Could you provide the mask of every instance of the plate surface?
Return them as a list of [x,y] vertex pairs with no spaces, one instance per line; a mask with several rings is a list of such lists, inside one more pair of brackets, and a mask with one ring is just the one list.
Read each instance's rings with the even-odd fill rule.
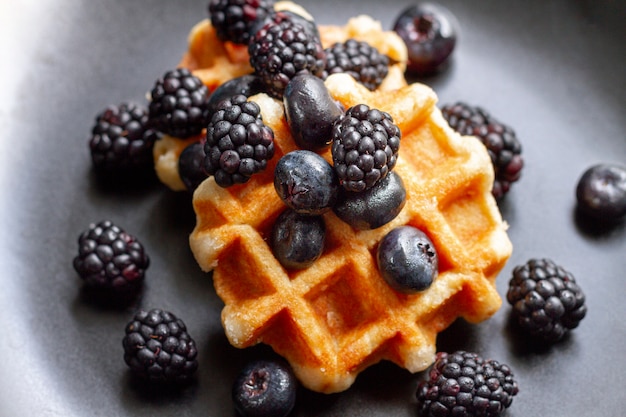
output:
[[[213,291],[211,280],[198,269],[186,241],[195,221],[188,195],[169,191],[156,182],[142,188],[112,189],[98,184],[92,174],[87,142],[95,115],[107,105],[129,100],[141,102],[156,79],[177,63],[185,48],[188,30],[207,15],[205,1],[58,1],[1,3],[2,88],[0,92],[0,231],[0,300],[1,416],[234,416],[229,390],[235,374],[250,358],[272,355],[265,346],[239,351],[228,344],[218,320],[222,304]],[[586,294],[589,312],[577,330],[560,343],[547,348],[530,342],[510,323],[507,303],[493,318],[477,326],[457,322],[439,337],[439,350],[467,349],[509,364],[515,372],[521,388],[507,416],[621,416],[626,374],[620,371],[626,364],[625,288],[623,276],[626,265],[626,228],[624,223],[602,228],[576,215],[574,189],[584,169],[598,162],[626,163],[626,79],[624,46],[626,9],[623,2],[566,0],[526,4],[504,1],[442,1],[459,19],[462,32],[452,65],[444,74],[423,80],[437,91],[441,104],[461,100],[480,105],[517,130],[526,163],[523,176],[500,205],[515,251],[498,280],[498,291],[504,296],[512,268],[534,257],[549,257],[573,273]],[[177,394],[159,393],[138,387],[128,374],[122,358],[123,328],[137,307],[163,307],[182,317],[198,344],[200,365],[197,383]],[[89,223],[109,218],[142,240],[152,260],[143,294],[134,304],[121,309],[91,303],[72,267],[78,235]],[[293,416],[415,416],[415,387],[424,374],[411,374],[386,362],[364,371],[349,391],[327,396],[300,390]],[[373,15],[388,29],[410,1],[299,1],[322,24],[342,24],[350,17],[362,13]]]

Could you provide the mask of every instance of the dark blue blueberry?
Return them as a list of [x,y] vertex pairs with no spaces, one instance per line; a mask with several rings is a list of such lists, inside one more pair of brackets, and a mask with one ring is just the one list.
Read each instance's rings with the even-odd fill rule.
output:
[[237,95],[243,95],[246,97],[250,97],[264,91],[264,86],[260,78],[255,75],[250,74],[248,75],[244,75],[227,81],[214,90],[208,101],[209,115],[212,115],[217,109],[219,103],[225,99],[229,99]]
[[338,181],[334,169],[323,157],[311,151],[303,150],[297,150],[288,153],[279,160],[276,166],[274,176],[274,186],[281,200],[289,207],[300,214],[311,215],[319,215],[329,210],[334,204],[337,198],[338,188]]
[[274,255],[285,268],[290,269],[303,269],[309,266],[320,257],[324,249],[325,233],[325,224],[322,216],[310,216],[300,215],[293,210],[287,209],[276,220],[273,227],[270,242]]
[[579,209],[588,216],[602,220],[611,221],[618,220],[626,215],[626,168],[618,165],[610,164],[599,164],[591,167],[585,171],[579,180],[576,190],[576,195]]
[[293,373],[289,367],[281,362],[259,360],[252,362],[245,366],[235,380],[232,391],[232,396],[235,408],[242,417],[283,417],[288,415],[295,406],[297,382]]
[[365,230],[374,229],[382,226],[395,218],[403,208],[406,201],[406,191],[401,177],[392,170],[385,177],[377,182],[373,187],[361,192],[353,192],[345,190],[343,187],[339,187],[337,202],[333,207],[333,211],[340,219],[349,224],[354,228],[360,230]]
[[405,293],[415,293],[429,288],[438,274],[438,255],[432,242],[424,232],[412,226],[401,226],[390,231],[380,242],[377,251],[377,259],[379,271],[387,283],[396,290]]
[[186,147],[179,156],[178,167],[179,176],[189,192],[193,192],[202,181],[207,178],[207,175],[203,168],[203,166],[205,155],[203,145],[201,142],[194,142]]

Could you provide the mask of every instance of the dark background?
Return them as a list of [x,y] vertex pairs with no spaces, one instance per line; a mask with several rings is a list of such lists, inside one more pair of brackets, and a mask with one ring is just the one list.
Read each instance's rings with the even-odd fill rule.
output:
[[[195,222],[188,195],[169,191],[156,182],[144,188],[110,189],[94,181],[87,143],[95,115],[107,105],[129,100],[141,102],[156,79],[180,60],[190,27],[206,16],[206,1],[51,0],[46,2],[16,1],[0,3],[0,76],[0,243],[0,416],[234,416],[229,389],[236,373],[249,358],[272,354],[264,346],[242,351],[230,347],[218,322],[221,306],[209,277],[201,273],[189,251],[187,237]],[[458,17],[462,31],[453,62],[446,74],[423,80],[437,91],[442,104],[459,100],[484,106],[496,117],[514,127],[522,144],[526,163],[522,178],[500,205],[515,249],[497,284],[503,296],[513,267],[533,257],[549,257],[573,273],[586,294],[589,312],[577,330],[559,344],[548,348],[528,341],[510,322],[507,303],[492,319],[477,326],[458,322],[439,337],[440,350],[468,349],[509,364],[516,373],[521,389],[507,416],[623,416],[626,355],[625,303],[626,233],[624,223],[609,227],[597,226],[576,216],[574,190],[580,174],[598,161],[626,164],[626,95],[624,1],[441,1]],[[123,364],[121,342],[124,327],[136,307],[163,307],[182,317],[199,346],[200,366],[197,383],[177,394],[151,392],[136,385]],[[109,218],[141,239],[152,259],[144,292],[134,305],[119,309],[94,303],[85,295],[70,262],[77,252],[76,238],[89,223]],[[363,372],[349,391],[329,396],[300,390],[294,416],[415,416],[414,390],[423,374],[412,374],[384,362]],[[358,13],[372,14],[387,30],[409,1],[304,1],[299,2],[322,24],[341,24]]]

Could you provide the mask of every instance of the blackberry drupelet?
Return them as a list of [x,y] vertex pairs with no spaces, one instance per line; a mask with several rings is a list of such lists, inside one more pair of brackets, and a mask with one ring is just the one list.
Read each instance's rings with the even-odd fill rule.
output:
[[208,7],[211,22],[216,31],[218,38],[224,41],[230,41],[239,44],[247,45],[254,34],[254,28],[258,21],[262,21],[268,16],[274,13],[273,6],[275,1],[271,0],[210,0]]
[[298,74],[309,73],[321,78],[325,65],[325,55],[320,39],[301,25],[297,20],[287,13],[277,12],[272,20],[265,24],[255,35],[249,45],[250,63],[256,73],[262,80],[271,95],[278,99],[282,99],[284,89],[291,79]]
[[149,117],[153,127],[160,131],[173,137],[186,138],[200,134],[207,124],[209,115],[208,106],[209,91],[199,78],[195,76],[186,68],[179,68],[165,72],[163,77],[157,80],[151,92],[151,101],[149,105]]
[[345,114],[337,119],[333,125],[331,150],[334,166],[341,184],[346,190],[357,192],[373,187],[376,183],[387,175],[395,166],[400,145],[401,131],[388,113],[370,107],[364,104],[359,104],[348,109]]
[[274,134],[271,128],[263,123],[259,105],[249,100],[243,95],[238,95],[223,101],[219,104],[208,125],[206,135],[204,167],[206,174],[214,176],[216,183],[222,187],[227,187],[237,183],[246,183],[252,175],[265,169],[268,161],[274,156]]
[[521,146],[513,129],[493,118],[490,114],[480,107],[475,107],[462,102],[443,106],[441,110],[444,117],[453,129],[463,135],[472,135],[478,137],[487,148],[495,170],[495,178],[492,193],[498,199],[502,197],[509,191],[511,184],[519,180],[523,166],[523,160],[521,154]]
[[134,374],[151,382],[166,383],[182,383],[191,379],[198,367],[196,344],[189,334],[183,321],[171,313],[160,309],[154,309],[147,311],[139,311],[126,326],[125,333],[122,343],[124,350],[124,360]]
[[534,335],[549,341],[558,341],[571,329],[576,327],[586,314],[585,296],[572,274],[548,259],[530,259],[527,263],[514,268],[507,293],[507,301],[513,306],[513,314],[522,328]]
[[152,150],[155,142],[158,138],[158,133],[148,126],[148,113],[146,109],[134,103],[122,103],[117,106],[110,106],[97,115],[95,123],[92,129],[92,135],[89,141],[89,146],[93,164],[98,173],[107,175],[122,176],[129,174],[142,174],[150,172],[153,165]]
[[420,382],[416,395],[421,416],[426,417],[493,417],[501,415],[511,404],[514,396],[518,393],[519,388],[509,367],[494,360],[485,360],[476,353],[461,351],[451,353],[438,353],[435,362],[431,367],[428,374],[428,380]]
[[330,75],[336,73],[347,73],[371,90],[375,90],[381,84],[388,73],[389,67],[389,57],[380,53],[378,50],[366,42],[353,39],[349,39],[343,43],[336,43],[325,50],[326,58],[326,66],[323,75],[324,80]]
[[108,220],[90,225],[88,230],[81,233],[78,240],[79,252],[73,261],[73,266],[87,286],[107,290],[122,291],[136,289],[145,277],[145,271],[148,267],[150,262],[142,244],[134,237]]

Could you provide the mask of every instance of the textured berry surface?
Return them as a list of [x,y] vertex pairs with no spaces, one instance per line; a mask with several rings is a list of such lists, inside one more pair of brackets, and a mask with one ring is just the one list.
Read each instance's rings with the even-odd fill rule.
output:
[[622,219],[626,214],[626,167],[613,164],[598,164],[589,168],[583,173],[578,182],[576,189],[576,196],[579,208],[582,212],[591,217],[602,220],[610,221]]
[[522,328],[534,335],[549,341],[559,341],[569,330],[577,327],[586,314],[585,296],[572,274],[548,259],[531,259],[525,264],[514,268],[507,293],[507,301],[513,306],[513,314]]
[[320,39],[304,29],[300,23],[290,15],[278,12],[271,21],[263,26],[255,35],[249,46],[250,63],[258,76],[262,79],[269,93],[277,98],[282,99],[284,90],[291,79],[299,74],[308,73],[321,77],[325,66],[325,55]]
[[187,146],[181,153],[178,160],[178,173],[183,183],[188,191],[193,192],[202,181],[207,178],[207,175],[203,168],[205,155],[203,142],[198,141]]
[[311,215],[318,215],[330,210],[337,200],[338,184],[336,175],[331,165],[319,155],[311,151],[297,150],[286,154],[277,163],[274,174],[274,186],[278,195],[287,206],[300,214]]
[[123,103],[117,106],[110,106],[97,115],[89,145],[93,164],[97,172],[109,175],[121,175],[147,172],[153,165],[152,150],[155,142],[158,138],[158,133],[148,126],[148,114],[146,109],[134,103]]
[[273,226],[270,241],[271,248],[274,255],[285,268],[290,269],[303,269],[308,267],[320,257],[324,249],[325,235],[325,224],[322,216],[313,216],[301,215],[291,209],[287,209],[278,217]]
[[470,135],[478,137],[486,147],[492,161],[495,172],[495,178],[492,193],[498,199],[502,197],[509,191],[511,184],[519,180],[524,163],[521,154],[522,148],[513,129],[495,119],[486,111],[480,107],[461,102],[453,104],[444,105],[441,110],[444,117],[453,129],[463,135]]
[[438,273],[438,256],[434,244],[423,231],[411,226],[402,226],[391,230],[379,243],[377,250],[377,265],[382,276],[389,285],[396,290],[405,293],[414,293],[422,291],[430,287]]
[[108,220],[91,224],[88,229],[81,233],[78,239],[78,254],[72,262],[75,269],[88,286],[97,288],[121,291],[135,289],[143,280],[150,262],[142,244],[139,240]]
[[326,61],[325,70],[323,74],[323,79],[335,73],[347,73],[369,89],[374,90],[379,87],[388,73],[389,67],[389,58],[385,55],[381,54],[378,50],[366,42],[353,39],[349,39],[342,43],[336,43],[330,47],[325,49]]
[[348,109],[343,116],[336,120],[333,126],[332,136],[333,140],[331,148],[333,163],[341,185],[348,191],[360,192],[372,187],[387,175],[395,166],[400,145],[401,132],[398,126],[394,124],[392,117],[387,113],[370,107],[364,104],[359,104]]
[[199,78],[195,76],[185,67],[165,72],[163,77],[156,81],[151,93],[151,100],[149,106],[149,117],[152,125],[161,132],[179,138],[185,138],[200,134],[206,126],[208,119],[208,103],[209,91]]
[[513,398],[519,391],[518,385],[510,368],[506,365],[493,360],[485,360],[476,353],[461,351],[451,353],[438,353],[435,363],[430,368],[427,380],[420,383],[417,390],[417,397],[420,417],[493,417],[500,416],[512,404]]
[[232,397],[235,408],[242,417],[286,417],[295,406],[297,382],[291,369],[285,364],[281,362],[261,360],[248,363],[239,374],[233,384]]
[[222,40],[247,45],[249,41],[254,34],[252,31],[258,21],[263,21],[265,18],[273,13],[274,0],[211,0],[208,5],[208,9],[211,22],[216,31],[218,37]]
[[159,309],[153,309],[148,311],[139,311],[126,326],[125,333],[122,343],[124,350],[124,360],[134,374],[149,381],[163,383],[178,383],[187,381],[193,376],[198,366],[197,357],[197,350],[195,342],[188,333],[185,323],[170,312]]
[[453,14],[443,6],[431,3],[420,3],[409,7],[401,12],[394,24],[393,29],[403,40],[407,46],[408,56],[407,70],[420,76],[430,75],[440,71],[445,68],[455,48],[458,30],[458,24]]
[[223,187],[228,187],[238,183],[246,183],[251,176],[265,169],[268,161],[274,156],[274,134],[271,128],[266,126],[263,122],[258,104],[248,100],[244,95],[237,95],[228,100],[222,101],[213,115],[207,128],[205,149],[204,170],[209,175],[213,175],[217,184]]
[[222,84],[213,91],[208,101],[209,114],[212,115],[217,109],[221,101],[229,99],[237,95],[243,95],[247,97],[260,93],[264,91],[264,85],[258,76],[252,74],[248,74],[235,78],[231,79]]

